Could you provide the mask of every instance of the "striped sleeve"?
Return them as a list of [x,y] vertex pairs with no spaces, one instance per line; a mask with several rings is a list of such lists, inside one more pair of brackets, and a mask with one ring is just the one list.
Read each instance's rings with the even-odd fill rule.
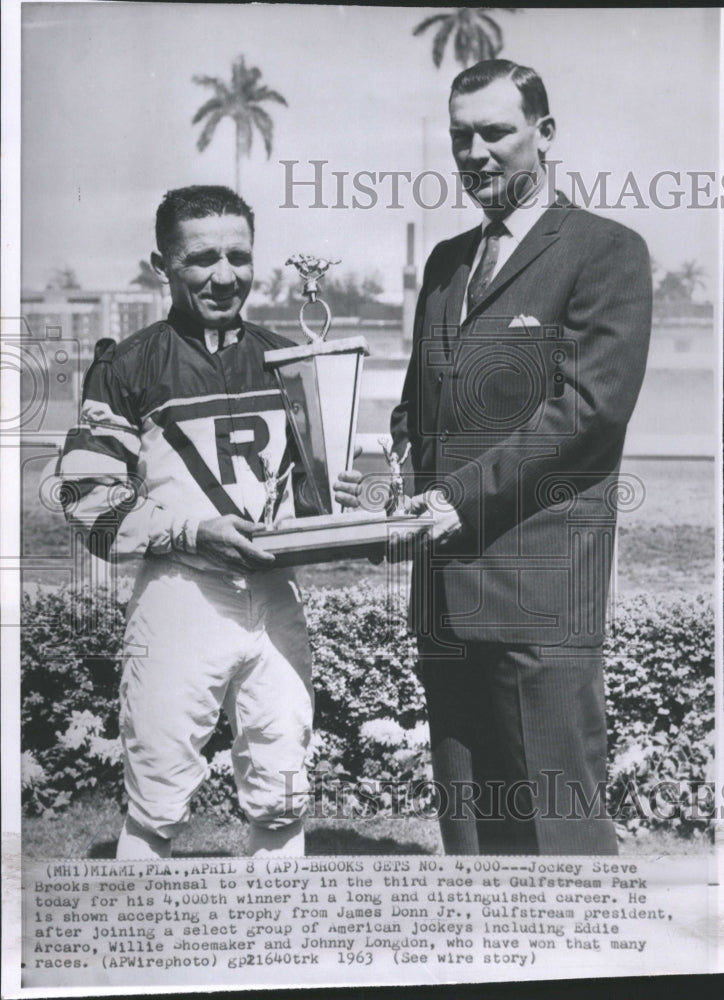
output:
[[58,467],[58,474],[62,480],[61,501],[67,521],[80,535],[89,551],[94,555],[107,560],[125,560],[143,556],[148,553],[163,554],[175,550],[194,553],[198,521],[174,514],[146,496],[143,482],[138,473],[138,461],[141,444],[140,430],[129,395],[113,365],[115,345],[111,342],[100,346],[84,382],[80,424],[68,433]]

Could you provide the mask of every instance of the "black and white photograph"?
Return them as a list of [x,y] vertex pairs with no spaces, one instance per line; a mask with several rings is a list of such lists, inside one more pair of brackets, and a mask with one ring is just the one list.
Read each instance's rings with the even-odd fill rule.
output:
[[257,3],[13,2],[3,6],[2,543],[3,997],[105,992],[494,983],[721,971],[718,945],[721,791],[721,404],[722,336],[720,10],[716,8],[514,8]]

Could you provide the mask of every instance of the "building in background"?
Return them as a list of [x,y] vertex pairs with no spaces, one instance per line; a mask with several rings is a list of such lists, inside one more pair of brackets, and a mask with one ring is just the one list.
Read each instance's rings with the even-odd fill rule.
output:
[[163,296],[159,291],[141,290],[88,291],[80,289],[50,289],[43,291],[22,291],[21,296],[22,314],[35,338],[43,339],[47,331],[59,327],[63,338],[78,341],[81,360],[90,362],[95,344],[101,338],[110,338],[119,341],[136,331],[164,317],[166,310]]
[[[716,356],[713,309],[710,303],[655,300],[652,339],[646,377],[627,437],[626,454],[654,457],[676,456],[713,457],[715,451],[714,412]],[[51,369],[47,385],[70,405],[77,408],[82,374],[91,362],[96,341],[106,337],[119,341],[167,315],[168,303],[159,290],[135,289],[88,291],[75,288],[22,292],[22,313],[31,337],[39,341],[70,340],[76,346],[77,373],[62,387]],[[397,304],[374,304],[355,317],[334,316],[330,338],[363,335],[372,350],[365,364],[358,427],[363,449],[378,452],[377,437],[386,432],[391,408],[399,401],[411,344],[411,328],[417,291],[416,269],[412,255],[413,234],[408,231],[408,255],[404,270],[404,302]],[[292,339],[300,339],[297,305],[293,303],[250,305],[245,312],[250,318]],[[65,417],[53,431],[65,430],[70,421]],[[57,354],[49,353],[51,367]]]

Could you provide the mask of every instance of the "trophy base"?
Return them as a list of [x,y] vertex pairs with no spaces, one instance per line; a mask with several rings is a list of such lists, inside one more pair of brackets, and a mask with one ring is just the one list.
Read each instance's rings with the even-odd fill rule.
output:
[[346,559],[356,559],[368,557],[384,557],[389,543],[393,541],[404,550],[416,538],[432,528],[432,518],[424,515],[418,517],[407,515],[389,517],[381,513],[343,513],[295,519],[283,523],[277,528],[268,531],[261,525],[253,534],[253,540],[265,550],[273,554],[279,567],[295,566]]

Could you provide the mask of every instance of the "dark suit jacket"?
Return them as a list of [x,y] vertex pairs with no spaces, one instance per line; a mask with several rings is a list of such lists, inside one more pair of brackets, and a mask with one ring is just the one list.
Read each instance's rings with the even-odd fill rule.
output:
[[[489,285],[484,299],[459,327],[461,305],[480,232],[479,228],[438,244],[427,262],[415,320],[413,349],[402,397],[391,418],[392,434],[398,449],[410,440],[416,493],[443,484],[463,520],[464,532],[453,548],[438,547],[416,558],[411,615],[418,633],[448,625],[455,638],[551,645],[596,646],[602,639],[617,507],[632,499],[616,480],[626,429],[644,376],[651,321],[651,273],[646,243],[629,229],[581,210],[559,195],[556,204],[545,212]],[[513,316],[535,317],[542,326],[508,328]]]

